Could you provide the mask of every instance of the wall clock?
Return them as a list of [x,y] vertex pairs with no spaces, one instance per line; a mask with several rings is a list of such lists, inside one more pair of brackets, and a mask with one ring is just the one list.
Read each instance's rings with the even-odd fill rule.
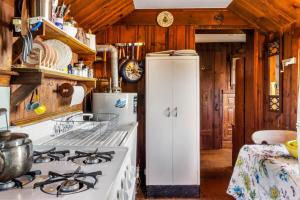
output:
[[160,25],[162,27],[168,27],[172,25],[174,21],[174,17],[173,17],[172,13],[171,13],[167,11],[163,11],[159,13],[157,17],[157,21],[158,25]]

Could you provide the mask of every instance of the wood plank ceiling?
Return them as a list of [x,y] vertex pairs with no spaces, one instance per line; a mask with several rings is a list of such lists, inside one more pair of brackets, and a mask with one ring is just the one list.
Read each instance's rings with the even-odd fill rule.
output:
[[234,0],[228,7],[229,11],[230,10],[242,18],[247,21],[255,27],[265,32],[271,32],[282,31],[289,25],[300,20],[300,0]]
[[[282,31],[289,25],[300,20],[300,0],[250,0],[234,0],[227,8],[256,28],[261,30],[264,32],[273,32]],[[134,4],[133,0],[65,0],[65,3],[71,4],[71,14],[81,27],[87,30],[91,29],[93,32],[97,32],[102,29],[115,23],[135,10]]]
[[133,0],[65,0],[64,2],[71,5],[71,16],[73,16],[75,21],[77,21],[80,26],[87,30],[91,29],[93,33],[100,29],[113,24],[129,14],[134,11],[134,7]]

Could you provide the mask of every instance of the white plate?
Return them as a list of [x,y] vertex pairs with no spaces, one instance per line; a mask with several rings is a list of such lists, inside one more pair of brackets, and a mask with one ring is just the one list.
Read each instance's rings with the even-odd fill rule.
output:
[[48,45],[52,47],[57,53],[58,57],[57,65],[57,69],[61,69],[60,70],[64,69],[67,65],[71,63],[72,59],[72,51],[70,47],[62,42],[58,40],[52,39],[54,40],[49,40],[45,41]]

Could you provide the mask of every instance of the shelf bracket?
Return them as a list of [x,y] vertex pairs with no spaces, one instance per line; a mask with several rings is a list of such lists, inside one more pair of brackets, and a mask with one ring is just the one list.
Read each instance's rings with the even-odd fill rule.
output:
[[11,104],[10,104],[12,108],[16,107],[17,106],[26,98],[40,85],[38,84],[31,84],[29,85],[21,85],[17,90],[12,93],[11,98]]
[[38,86],[42,84],[43,77],[43,73],[39,72],[26,72],[20,73],[22,72],[18,73],[21,75],[13,77],[12,76],[11,83],[12,84],[20,84],[21,86],[14,91],[11,95],[11,107],[13,108],[17,106],[29,96]]

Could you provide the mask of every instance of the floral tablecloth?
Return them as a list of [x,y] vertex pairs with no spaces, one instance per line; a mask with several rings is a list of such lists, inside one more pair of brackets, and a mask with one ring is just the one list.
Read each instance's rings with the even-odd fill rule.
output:
[[228,194],[239,200],[300,200],[300,180],[298,162],[295,158],[291,157],[286,149],[283,145],[246,145],[241,148],[227,191]]

